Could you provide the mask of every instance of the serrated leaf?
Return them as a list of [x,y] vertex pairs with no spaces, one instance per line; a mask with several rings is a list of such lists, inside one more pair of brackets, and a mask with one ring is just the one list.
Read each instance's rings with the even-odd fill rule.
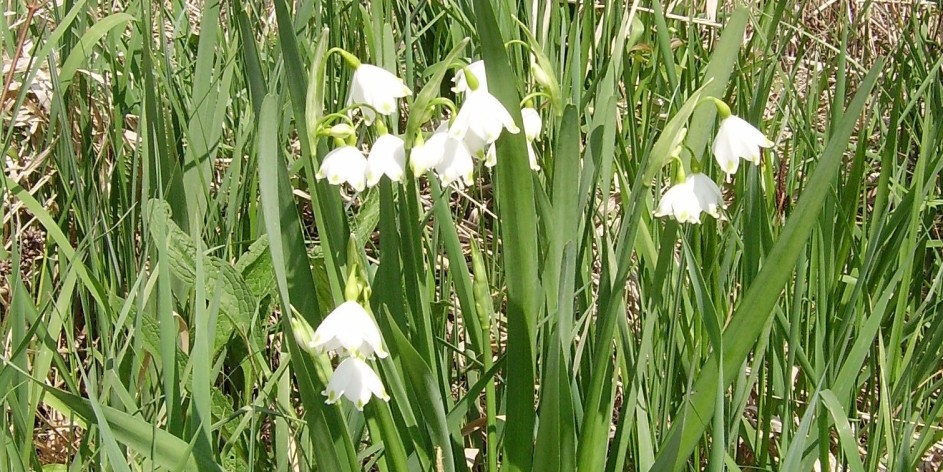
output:
[[[218,351],[228,340],[237,326],[242,333],[247,332],[258,301],[240,273],[231,265],[218,257],[203,255],[206,292],[208,297],[215,297],[216,292],[220,292],[220,312],[224,315],[218,317],[214,338],[214,352]],[[151,199],[145,205],[145,214],[148,220],[151,236],[156,240],[166,239],[171,272],[187,284],[195,283],[196,265],[196,246],[190,236],[183,232],[173,221],[169,204],[163,200]]]

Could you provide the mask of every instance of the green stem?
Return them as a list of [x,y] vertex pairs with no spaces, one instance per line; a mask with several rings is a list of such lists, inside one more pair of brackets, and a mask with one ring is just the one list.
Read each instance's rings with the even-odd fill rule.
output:
[[334,53],[340,54],[350,67],[355,70],[362,65],[361,61],[355,56],[349,52],[339,47],[333,47],[327,51],[327,55]]
[[525,96],[520,102],[522,109],[529,102],[533,100],[534,98],[539,97],[543,97],[548,99],[552,101],[552,96],[546,92],[540,91],[535,91]]

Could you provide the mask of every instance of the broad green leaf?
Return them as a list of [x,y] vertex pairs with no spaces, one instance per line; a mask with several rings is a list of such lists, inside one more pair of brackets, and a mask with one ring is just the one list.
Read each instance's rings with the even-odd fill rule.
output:
[[[507,372],[507,422],[504,446],[504,466],[510,471],[527,471],[531,469],[534,443],[534,427],[536,419],[534,394],[536,353],[537,320],[539,308],[539,276],[537,264],[537,224],[533,175],[528,163],[528,155],[523,132],[513,135],[504,133],[497,143],[497,213],[501,222],[501,239],[504,251],[503,267],[507,285],[508,355],[515,362],[509,362]],[[490,0],[475,0],[475,12],[483,59],[488,65],[486,70],[490,93],[500,100],[516,123],[522,123],[519,104],[521,100],[514,80],[506,80],[513,75],[501,33]]]

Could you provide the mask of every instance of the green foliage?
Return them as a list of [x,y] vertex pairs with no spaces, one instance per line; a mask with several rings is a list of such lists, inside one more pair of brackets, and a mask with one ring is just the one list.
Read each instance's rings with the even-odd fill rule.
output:
[[[499,470],[784,470],[918,470],[939,465],[943,344],[943,237],[941,231],[943,144],[939,10],[928,3],[773,2],[719,9],[716,23],[704,20],[699,2],[539,2],[393,0],[218,3],[78,0],[29,10],[28,2],[12,2],[0,28],[7,91],[3,91],[0,280],[0,392],[0,470]],[[434,172],[381,183],[359,194],[315,177],[335,143],[321,132],[322,119],[344,122],[352,71],[332,47],[401,76],[412,92],[383,123],[411,149],[449,118],[448,101],[462,103],[449,82],[457,67],[484,58],[489,89],[520,126],[524,97],[539,111],[544,129],[533,143],[505,131],[496,142],[496,167],[475,160],[475,181],[462,189],[441,185]],[[314,328],[352,292],[375,319],[390,357],[368,360],[390,396],[359,409],[345,399],[328,406],[323,394],[342,356],[318,352],[295,338],[300,319]],[[704,215],[697,225],[652,216],[679,165],[690,175],[693,160],[722,190],[723,220]],[[728,182],[712,155],[718,124],[716,98],[774,142],[756,166],[745,161]],[[355,145],[370,148],[380,133],[354,114]],[[532,144],[541,170],[527,166]]]

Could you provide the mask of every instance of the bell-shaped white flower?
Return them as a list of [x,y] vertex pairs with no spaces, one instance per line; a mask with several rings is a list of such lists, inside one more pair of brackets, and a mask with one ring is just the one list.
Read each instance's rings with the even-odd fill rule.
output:
[[396,109],[396,99],[408,96],[412,94],[411,90],[406,86],[405,82],[394,74],[380,67],[368,64],[360,64],[355,70],[353,75],[347,105],[365,104],[370,107],[361,107],[365,122],[369,125],[374,121],[376,113],[390,116]]
[[692,186],[693,190],[702,211],[716,218],[721,218],[720,210],[725,207],[721,191],[717,184],[703,173],[693,173],[686,177],[686,182]]
[[517,134],[520,130],[507,110],[495,97],[486,91],[479,89],[466,93],[466,99],[449,129],[449,135],[455,139],[462,140],[470,132],[475,134],[489,144],[497,140],[503,129],[507,129],[510,133]]
[[526,107],[521,110],[524,132],[527,140],[532,142],[535,141],[542,131],[542,120],[537,110],[531,107]]
[[697,173],[692,173],[684,181],[669,188],[662,197],[657,208],[654,212],[654,216],[659,217],[670,216],[682,223],[700,223],[700,213],[705,212],[719,219],[719,209],[723,208],[723,200],[719,187],[709,178],[703,174]]
[[344,353],[357,357],[371,358],[374,354],[382,359],[388,355],[382,345],[382,337],[375,322],[361,305],[353,301],[347,301],[335,308],[319,325],[310,343],[306,347],[317,352],[321,352],[340,349]]
[[354,146],[344,145],[333,150],[324,158],[316,175],[317,180],[326,178],[331,185],[339,185],[346,182],[358,192],[363,191],[366,183],[365,176],[367,161],[362,152]]
[[467,147],[464,141],[458,140],[448,136],[444,143],[442,158],[434,169],[443,186],[447,186],[456,183],[458,186],[469,185],[473,182],[474,176],[474,161],[471,153]]
[[415,177],[419,177],[427,171],[434,168],[442,161],[445,151],[445,144],[448,139],[447,126],[443,123],[431,136],[422,143],[418,143],[412,147],[409,158],[409,166]]
[[371,187],[375,186],[384,174],[394,182],[401,182],[405,172],[406,159],[405,152],[405,143],[400,137],[390,134],[384,134],[374,142],[367,157],[366,174],[366,184]]
[[774,144],[758,129],[746,121],[734,115],[730,115],[722,120],[715,138],[712,149],[716,160],[722,170],[729,176],[738,170],[740,157],[757,165],[760,163],[760,148],[769,148]]
[[327,396],[326,404],[332,404],[339,400],[342,396],[346,397],[354,404],[357,409],[362,411],[365,406],[373,396],[385,401],[389,400],[381,379],[365,361],[356,357],[349,357],[340,363],[334,372],[326,388],[322,394]]
[[[483,60],[479,60],[466,67],[475,77],[478,82],[478,90],[488,91],[485,65]],[[464,69],[458,69],[452,79],[454,84],[451,90],[456,94],[469,92],[470,88],[466,79]]]

